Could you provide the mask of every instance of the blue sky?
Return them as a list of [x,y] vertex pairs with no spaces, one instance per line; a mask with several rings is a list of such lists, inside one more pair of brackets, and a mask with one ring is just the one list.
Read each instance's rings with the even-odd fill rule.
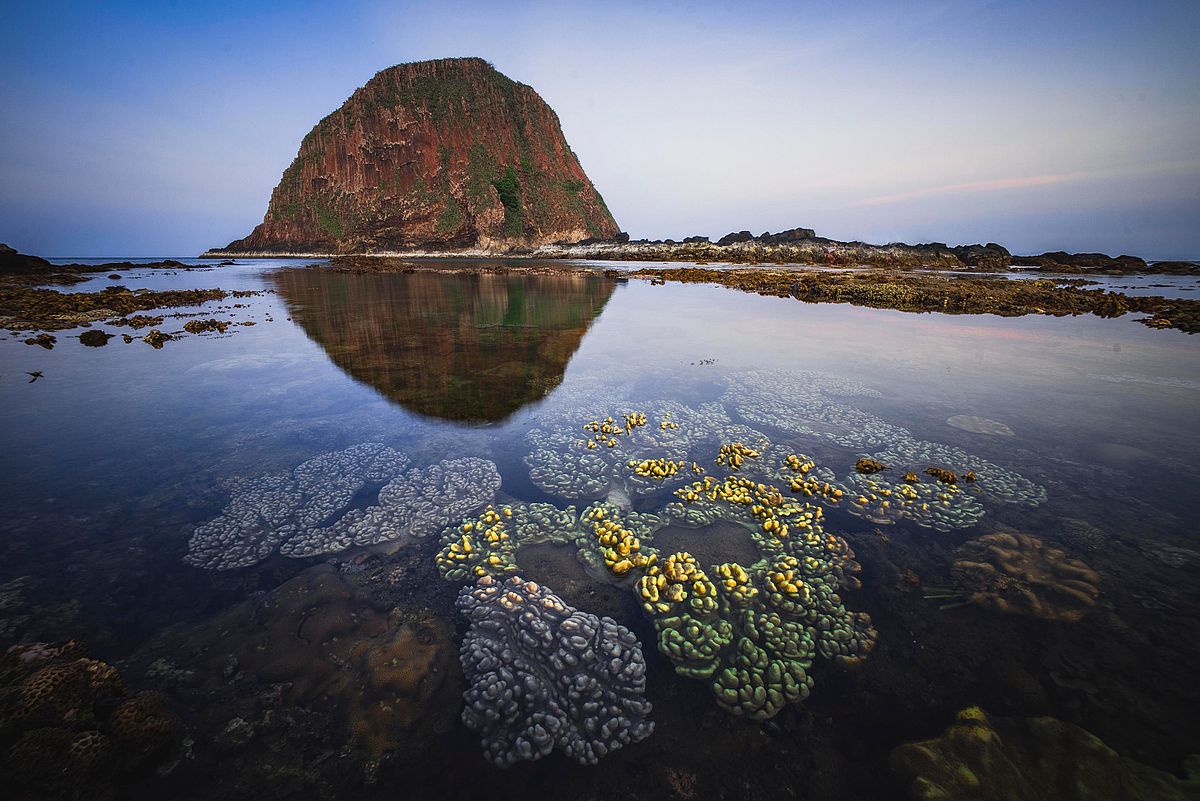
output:
[[405,61],[460,55],[481,55],[513,78],[534,86],[559,114],[569,141],[621,224],[632,236],[670,237],[807,226],[831,237],[872,241],[997,241],[1020,253],[1055,249],[1127,252],[1154,258],[1200,258],[1200,2],[866,2],[410,3],[211,3],[149,2],[6,4],[6,41],[0,61],[0,240],[26,251],[56,256],[189,255],[244,235],[261,219],[271,190],[310,127],[380,69]]

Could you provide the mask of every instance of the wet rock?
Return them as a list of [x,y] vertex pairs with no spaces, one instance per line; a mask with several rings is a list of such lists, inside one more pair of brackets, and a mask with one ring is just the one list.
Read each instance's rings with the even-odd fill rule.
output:
[[97,329],[93,329],[84,332],[79,337],[80,342],[84,345],[90,347],[102,347],[107,345],[109,339],[113,338],[115,335]]
[[157,329],[153,329],[141,340],[155,349],[161,349],[165,343],[176,338],[171,335],[163,333]]

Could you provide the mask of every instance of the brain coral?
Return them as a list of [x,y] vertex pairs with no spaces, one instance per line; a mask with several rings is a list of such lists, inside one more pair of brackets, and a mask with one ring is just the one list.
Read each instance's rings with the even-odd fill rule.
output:
[[219,570],[233,569],[252,565],[270,556],[283,541],[298,533],[319,527],[328,519],[347,508],[357,493],[369,483],[381,484],[402,472],[408,463],[407,457],[382,444],[365,443],[344,450],[323,454],[305,462],[289,472],[239,481],[232,484],[232,497],[220,516],[196,527],[192,535],[184,561],[195,566]]
[[1004,612],[1028,615],[1044,619],[1072,622],[1081,619],[1095,604],[1099,591],[1100,576],[1086,564],[1030,535],[1017,532],[997,532],[966,542],[960,547],[951,571],[955,585],[963,591],[969,601]]
[[652,707],[644,697],[645,664],[636,635],[607,617],[602,618],[571,608],[543,586],[512,576],[502,581],[486,575],[460,591],[458,607],[471,623],[459,653],[469,686],[465,694],[464,723],[481,734],[486,757],[500,768],[546,756],[556,747],[581,764],[593,764],[613,750],[646,738],[654,729],[647,717]]

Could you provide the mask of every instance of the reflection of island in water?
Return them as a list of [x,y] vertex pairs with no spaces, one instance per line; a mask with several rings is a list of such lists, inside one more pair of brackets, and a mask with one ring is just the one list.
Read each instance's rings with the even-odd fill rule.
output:
[[341,369],[412,411],[439,418],[472,422],[503,420],[523,406],[543,398],[561,382],[565,369],[588,329],[614,291],[614,281],[595,275],[396,274],[366,275],[309,269],[276,271],[273,278],[291,316]]

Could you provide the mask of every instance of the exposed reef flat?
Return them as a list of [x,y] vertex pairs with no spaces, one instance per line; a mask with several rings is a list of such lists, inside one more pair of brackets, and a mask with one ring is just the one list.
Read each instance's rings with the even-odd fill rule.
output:
[[[605,276],[616,279],[643,279],[655,283],[672,282],[718,284],[731,288],[770,296],[791,297],[810,303],[841,303],[911,312],[938,312],[950,314],[993,314],[1003,316],[1038,314],[1057,316],[1088,314],[1114,318],[1132,312],[1148,314],[1139,321],[1153,328],[1175,328],[1188,333],[1200,332],[1200,300],[1128,295],[1119,292],[1085,288],[1079,278],[1068,282],[1046,279],[1012,280],[1004,277],[948,275],[920,270],[881,270],[843,271],[795,268],[733,267],[722,268],[684,267],[602,271]],[[328,269],[352,272],[467,272],[552,274],[556,272],[578,272],[578,267],[531,262],[528,266],[501,262],[443,263],[393,257],[345,256],[332,258]]]
[[741,290],[796,299],[811,303],[831,302],[915,312],[939,312],[951,314],[993,314],[1003,316],[1041,314],[1057,316],[1089,314],[1114,318],[1133,311],[1150,315],[1138,321],[1154,328],[1176,328],[1191,334],[1200,331],[1200,301],[1163,298],[1159,296],[1131,296],[1123,293],[1086,288],[1046,279],[1022,280],[981,276],[943,276],[911,271],[873,271],[845,272],[733,268],[720,270],[691,268],[641,270],[628,275],[633,278],[692,283],[714,283]]
[[1184,261],[1148,262],[1139,257],[1126,255],[1114,257],[1099,253],[1070,254],[1062,251],[1049,252],[1034,256],[1015,256],[1004,246],[994,243],[950,246],[939,242],[919,244],[893,243],[878,245],[856,241],[844,242],[816,236],[811,229],[797,228],[774,234],[766,232],[755,237],[748,231],[731,233],[714,242],[703,236],[688,237],[684,240],[592,241],[544,246],[529,254],[538,258],[648,261],[713,262],[740,264],[757,263],[838,266],[866,266],[909,269],[984,271],[1029,270],[1062,273],[1117,274],[1151,273],[1200,275],[1200,264]]
[[21,253],[0,242],[0,282],[7,284],[45,285],[50,284],[68,285],[87,281],[90,274],[105,273],[118,273],[135,269],[159,269],[178,270],[209,269],[213,266],[224,265],[189,265],[172,259],[147,263],[115,262],[100,264],[54,264],[41,257]]
[[[230,325],[253,326],[255,321],[191,320],[178,331],[168,333],[158,330],[167,315],[149,315],[141,313],[149,310],[191,306],[264,294],[258,291],[228,291],[218,288],[153,291],[112,284],[97,292],[63,292],[44,286],[48,284],[72,284],[85,281],[88,273],[110,272],[109,278],[120,279],[115,270],[156,268],[186,270],[195,268],[174,260],[145,264],[125,262],[90,265],[79,264],[55,265],[39,257],[19,253],[4,245],[0,245],[0,328],[15,334],[20,331],[43,332],[23,341],[50,350],[58,339],[47,332],[89,326],[96,323],[135,329],[152,328],[145,336],[122,336],[127,344],[138,338],[157,349],[183,334],[224,334]],[[78,336],[82,344],[92,347],[103,347],[116,334],[98,330],[89,330]],[[207,312],[181,313],[168,315],[174,317],[204,316]],[[240,308],[240,303],[222,309]]]
[[[514,258],[628,261],[689,262],[704,264],[764,264],[992,272],[1018,271],[1063,274],[1117,275],[1135,274],[1200,275],[1200,263],[1188,261],[1149,261],[1130,255],[1109,256],[1101,253],[1069,253],[1058,251],[1028,256],[1012,255],[1008,249],[995,243],[950,246],[938,242],[924,244],[844,242],[816,236],[811,229],[796,228],[774,234],[766,232],[754,237],[747,231],[731,233],[714,242],[700,235],[682,240],[630,240],[623,234],[608,240],[593,239],[575,243],[562,242],[534,248],[519,246],[474,246],[458,248],[418,247],[356,255],[344,254],[338,258]],[[219,249],[206,252],[203,257],[277,258],[281,257],[324,258],[339,255],[333,252],[240,251]]]

